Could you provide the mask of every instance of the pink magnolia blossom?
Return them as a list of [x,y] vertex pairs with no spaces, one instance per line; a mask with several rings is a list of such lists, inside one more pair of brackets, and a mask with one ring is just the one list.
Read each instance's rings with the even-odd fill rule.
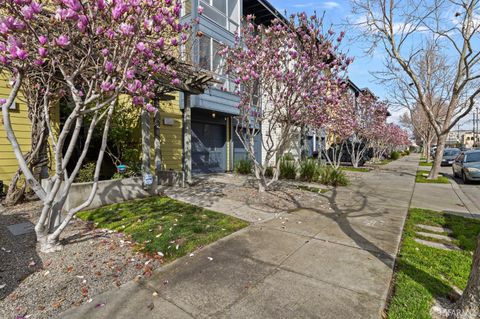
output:
[[55,42],[58,46],[63,47],[68,46],[70,44],[70,40],[68,36],[69,35],[60,35],[55,41]]

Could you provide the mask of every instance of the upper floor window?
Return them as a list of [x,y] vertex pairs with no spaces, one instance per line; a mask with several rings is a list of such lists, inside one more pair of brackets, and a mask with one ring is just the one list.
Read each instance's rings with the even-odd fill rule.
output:
[[204,9],[203,15],[208,18],[212,20],[229,31],[233,33],[237,31],[240,23],[240,7],[239,0],[200,0],[200,4]]
[[192,1],[190,0],[182,0],[182,7],[181,16],[186,16],[190,14],[191,14],[192,10]]
[[216,79],[222,83],[215,84],[214,87],[218,89],[222,89],[231,92],[235,91],[235,85],[233,80],[228,78],[224,73],[223,66],[223,60],[219,53],[221,48],[222,44],[211,37],[204,35],[199,39],[199,52],[198,59],[199,66],[203,69],[213,72],[217,74]]

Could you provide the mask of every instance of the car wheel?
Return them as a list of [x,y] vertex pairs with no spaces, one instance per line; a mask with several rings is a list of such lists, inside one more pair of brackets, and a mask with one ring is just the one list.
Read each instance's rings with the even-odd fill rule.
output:
[[468,184],[469,182],[469,180],[468,180],[466,175],[465,172],[462,172],[462,179],[464,183],[464,184]]

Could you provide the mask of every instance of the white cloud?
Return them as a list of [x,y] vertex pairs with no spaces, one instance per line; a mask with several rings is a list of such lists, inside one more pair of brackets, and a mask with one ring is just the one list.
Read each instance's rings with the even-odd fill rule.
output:
[[332,9],[341,7],[339,6],[341,5],[337,2],[331,1],[328,1],[324,2],[322,6],[324,7],[322,8],[328,9]]
[[339,8],[340,6],[341,5],[337,2],[333,1],[317,2],[319,1],[315,2],[310,2],[298,3],[291,5],[295,8],[311,8],[320,7],[327,10],[332,9]]

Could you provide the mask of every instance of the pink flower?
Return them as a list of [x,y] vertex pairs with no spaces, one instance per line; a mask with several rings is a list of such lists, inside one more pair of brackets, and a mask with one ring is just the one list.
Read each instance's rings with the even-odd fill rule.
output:
[[172,38],[171,41],[171,45],[176,46],[178,45],[178,40],[176,38]]
[[177,78],[176,78],[171,81],[172,85],[176,86],[180,86],[181,83],[179,79]]
[[47,56],[47,49],[43,47],[39,47],[41,48],[38,48],[38,52],[40,56],[44,58],[45,57]]
[[136,97],[133,97],[132,101],[133,105],[140,106],[138,105],[143,105],[145,102],[143,97],[139,96],[134,96]]
[[28,20],[32,19],[34,14],[33,9],[29,6],[24,6],[21,11],[25,19]]
[[198,6],[197,11],[199,15],[202,15],[204,11],[204,8],[202,6]]
[[146,47],[144,43],[143,42],[139,42],[138,44],[137,42],[136,49],[141,52],[145,51]]
[[78,12],[79,11],[83,8],[82,5],[79,0],[62,0],[65,5],[71,9]]
[[100,10],[104,10],[105,8],[105,1],[103,0],[97,0],[97,8]]
[[131,25],[127,23],[121,23],[120,26],[120,33],[125,36],[132,35],[133,33],[134,27]]
[[105,66],[104,66],[107,73],[112,73],[114,71],[114,67],[112,62],[108,61],[106,63],[105,61]]
[[21,60],[25,60],[28,56],[28,54],[25,50],[21,49],[17,49],[17,51],[16,53],[17,57]]
[[135,71],[132,69],[128,69],[130,70],[127,70],[126,74],[126,78],[130,80],[134,78],[135,74]]
[[152,113],[156,111],[156,109],[152,104],[148,103],[145,105],[145,109],[150,113]]
[[45,35],[40,35],[39,37],[39,41],[41,45],[45,45],[46,44],[48,40],[47,37],[43,36]]
[[101,52],[103,56],[107,56],[109,54],[109,50],[105,48],[101,50]]
[[77,23],[77,26],[81,32],[85,32],[86,29],[88,25],[88,20],[87,16],[83,15],[81,15],[80,14],[79,19]]
[[2,106],[7,102],[6,99],[2,98],[0,100],[0,105],[2,105]]
[[164,46],[165,41],[163,37],[160,37],[157,41],[157,46],[161,48]]
[[106,81],[103,81],[101,85],[101,90],[105,92],[108,92],[113,90],[114,89],[114,85],[113,84]]
[[64,47],[70,44],[70,40],[68,36],[69,35],[60,35],[55,41],[58,46],[63,47]]

